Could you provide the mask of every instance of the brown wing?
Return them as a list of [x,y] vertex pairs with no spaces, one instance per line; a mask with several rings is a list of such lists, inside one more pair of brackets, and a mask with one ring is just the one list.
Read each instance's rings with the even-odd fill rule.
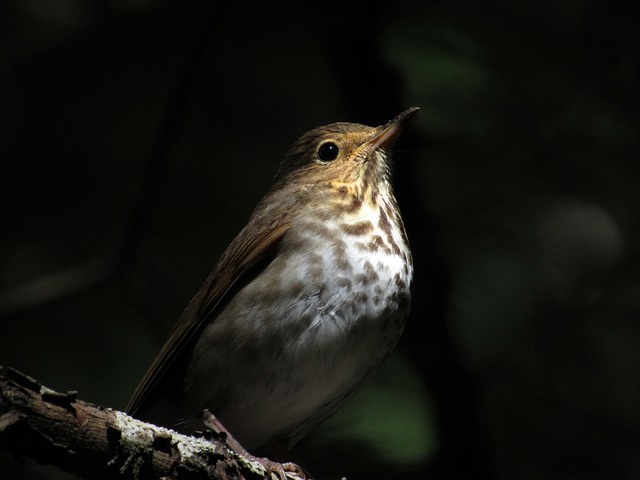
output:
[[[252,267],[274,255],[281,240],[289,228],[289,221],[276,221],[261,229],[254,223],[245,228],[229,246],[203,286],[186,308],[160,352],[153,362],[135,391],[126,409],[130,414],[134,414],[141,409],[152,391],[176,360],[185,347],[206,324],[209,317],[231,289]],[[258,234],[247,234],[258,229]]]

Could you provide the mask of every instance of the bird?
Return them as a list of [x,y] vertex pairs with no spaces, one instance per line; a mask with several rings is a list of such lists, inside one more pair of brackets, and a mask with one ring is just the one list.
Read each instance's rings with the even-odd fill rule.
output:
[[420,110],[413,106],[379,127],[343,122],[333,123],[305,132],[287,152],[266,195],[259,202],[245,226],[226,249],[201,288],[190,301],[131,398],[126,411],[135,417],[185,433],[203,427],[203,411],[209,411],[241,446],[250,451],[263,447],[286,451],[335,412],[362,388],[397,344],[410,309],[413,268],[411,249],[392,186],[392,147],[407,123]]

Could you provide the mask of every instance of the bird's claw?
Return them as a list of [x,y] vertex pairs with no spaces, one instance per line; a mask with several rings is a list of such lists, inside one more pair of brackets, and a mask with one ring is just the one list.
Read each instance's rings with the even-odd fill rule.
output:
[[[289,462],[283,463],[277,462],[265,457],[257,457],[249,453],[226,429],[216,417],[207,410],[203,411],[203,421],[207,427],[211,428],[218,433],[223,433],[227,435],[226,442],[229,447],[237,453],[250,461],[254,461],[261,464],[266,470],[270,477],[275,474],[278,480],[288,480],[292,478],[306,480],[310,479],[301,467],[294,463]],[[287,476],[287,472],[292,474],[296,477]]]

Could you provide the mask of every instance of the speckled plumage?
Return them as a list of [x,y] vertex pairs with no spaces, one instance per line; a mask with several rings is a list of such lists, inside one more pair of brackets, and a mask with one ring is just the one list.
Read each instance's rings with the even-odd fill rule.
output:
[[[142,418],[188,431],[201,426],[201,410],[209,408],[242,445],[249,449],[273,442],[290,446],[333,413],[363,385],[397,343],[409,310],[412,261],[407,239],[389,180],[389,149],[404,124],[416,111],[412,108],[378,129],[344,122],[309,131],[296,142],[282,164],[271,191],[261,200],[246,226],[233,241],[198,294],[193,299],[132,399],[129,409]],[[338,148],[336,159],[324,160],[320,148],[329,142]]]

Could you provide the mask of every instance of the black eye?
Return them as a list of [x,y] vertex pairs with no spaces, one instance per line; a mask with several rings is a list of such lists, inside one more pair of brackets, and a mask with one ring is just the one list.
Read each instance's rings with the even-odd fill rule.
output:
[[339,147],[334,143],[329,141],[320,145],[318,152],[318,158],[322,161],[331,161],[336,159],[338,155],[339,151]]

